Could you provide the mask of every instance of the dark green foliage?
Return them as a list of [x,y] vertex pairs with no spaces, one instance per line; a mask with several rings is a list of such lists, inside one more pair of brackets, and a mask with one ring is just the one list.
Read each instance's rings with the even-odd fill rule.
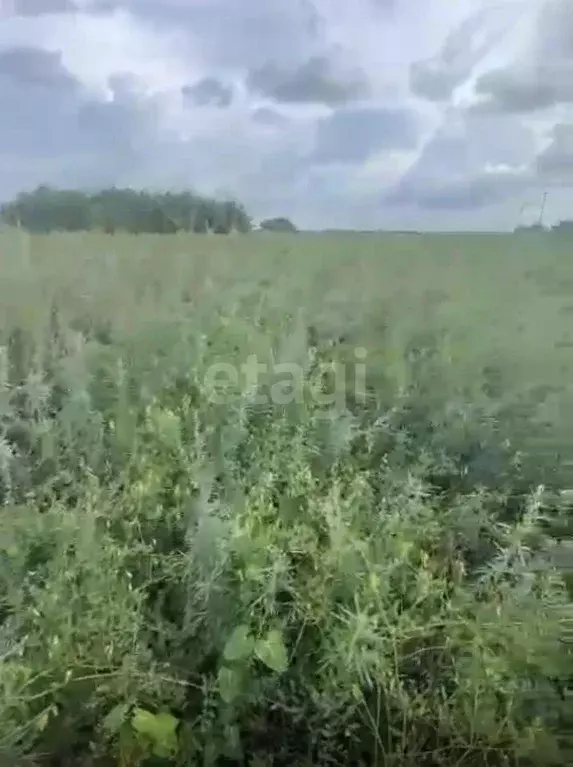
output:
[[277,232],[294,233],[298,231],[295,225],[287,218],[281,217],[280,217],[263,220],[260,225],[260,229],[263,231]]
[[1,211],[2,220],[9,225],[20,226],[33,233],[47,233],[53,231],[75,231],[102,230],[107,233],[126,231],[136,234],[172,234],[178,231],[190,231],[201,233],[212,231],[218,234],[228,234],[234,231],[245,233],[251,230],[251,220],[243,207],[235,201],[220,201],[185,192],[154,193],[129,189],[112,188],[93,193],[70,190],[61,190],[42,186],[32,192],[22,193],[13,201],[4,205]]
[[560,221],[560,222],[552,227],[552,231],[553,233],[561,235],[565,237],[569,237],[573,236],[573,221],[569,220]]

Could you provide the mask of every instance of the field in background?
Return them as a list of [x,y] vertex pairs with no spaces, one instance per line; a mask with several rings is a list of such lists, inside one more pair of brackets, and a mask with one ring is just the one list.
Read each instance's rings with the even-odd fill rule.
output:
[[[0,751],[11,764],[23,754],[55,754],[57,764],[173,764],[265,764],[440,765],[563,764],[571,760],[571,600],[564,568],[572,559],[568,549],[553,542],[570,534],[570,513],[558,495],[573,486],[573,263],[567,243],[541,236],[194,236],[52,235],[38,238],[9,230],[0,236],[0,607]],[[305,372],[304,399],[287,405],[257,403],[242,378],[214,405],[206,386],[214,362],[241,366],[253,353],[272,370],[258,385],[268,392],[275,362],[297,363]],[[344,410],[325,410],[314,396],[334,359],[354,371],[357,347],[366,349],[366,401],[348,387]]]

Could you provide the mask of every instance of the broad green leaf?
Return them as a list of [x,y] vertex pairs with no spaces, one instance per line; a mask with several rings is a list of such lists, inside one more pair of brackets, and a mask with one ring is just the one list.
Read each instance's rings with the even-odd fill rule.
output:
[[148,737],[153,737],[155,733],[155,714],[144,709],[136,708],[134,711],[132,719],[132,726],[134,730],[140,734],[150,736]]
[[246,660],[251,656],[254,648],[254,638],[249,632],[249,627],[243,624],[237,627],[233,632],[227,642],[224,649],[223,654],[224,659],[230,662]]
[[239,727],[235,724],[231,724],[226,727],[224,731],[225,745],[224,752],[228,759],[231,759],[239,763],[244,762],[244,757]]
[[177,752],[178,748],[177,730],[178,720],[169,713],[163,713],[155,714],[140,708],[135,710],[132,720],[132,727],[138,734],[143,736],[151,742],[153,755],[163,758],[167,758]]
[[228,704],[232,703],[236,699],[244,692],[244,675],[240,669],[223,666],[219,669],[218,676],[218,680],[219,692],[223,701]]
[[255,653],[262,663],[272,670],[278,673],[282,673],[288,669],[288,660],[287,651],[283,639],[282,633],[277,630],[271,630],[262,638],[257,641],[255,647]]

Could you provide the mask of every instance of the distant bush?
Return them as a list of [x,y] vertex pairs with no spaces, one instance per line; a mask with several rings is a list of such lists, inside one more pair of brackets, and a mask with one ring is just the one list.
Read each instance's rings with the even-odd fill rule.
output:
[[4,222],[37,233],[47,233],[53,231],[84,231],[96,229],[111,233],[117,232],[173,234],[178,231],[192,231],[198,233],[214,232],[220,234],[228,234],[234,231],[245,233],[252,229],[251,220],[243,207],[235,201],[218,201],[188,192],[174,193],[154,193],[129,189],[112,188],[93,193],[74,190],[62,190],[42,186],[31,192],[23,193],[2,207],[0,214]]
[[570,237],[573,236],[573,221],[569,220],[560,221],[560,222],[552,227],[552,232],[558,234]]
[[295,225],[287,218],[281,217],[276,217],[278,218],[267,219],[261,222],[260,229],[264,231],[281,232],[288,232],[293,233],[298,231]]

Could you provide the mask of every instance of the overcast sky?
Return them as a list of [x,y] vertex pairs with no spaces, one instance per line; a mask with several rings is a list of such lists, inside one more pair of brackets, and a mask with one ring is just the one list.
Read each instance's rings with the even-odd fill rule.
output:
[[542,192],[548,190],[548,221],[573,216],[573,0],[142,0],[0,0],[0,200],[43,182],[67,187],[115,184],[167,188],[194,188],[202,193],[237,196],[255,217],[289,215],[302,227],[507,229],[536,217]]

